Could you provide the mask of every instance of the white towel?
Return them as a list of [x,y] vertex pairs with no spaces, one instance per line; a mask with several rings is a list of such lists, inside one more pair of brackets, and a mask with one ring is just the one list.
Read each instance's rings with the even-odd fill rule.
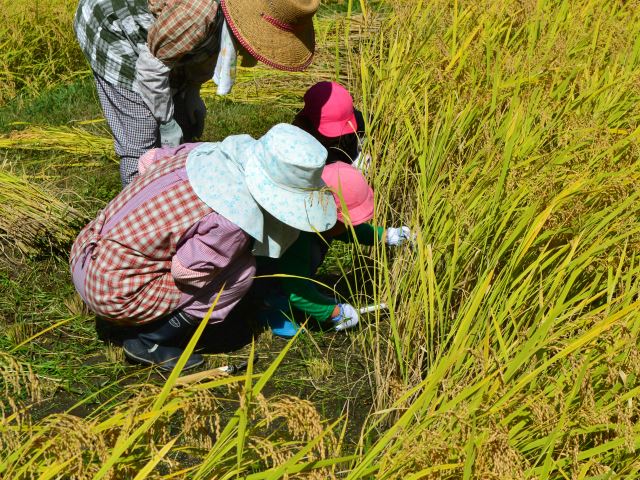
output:
[[221,27],[220,48],[214,72],[213,79],[217,86],[217,95],[225,95],[229,93],[235,81],[237,57],[237,49],[232,35],[230,31],[226,19]]

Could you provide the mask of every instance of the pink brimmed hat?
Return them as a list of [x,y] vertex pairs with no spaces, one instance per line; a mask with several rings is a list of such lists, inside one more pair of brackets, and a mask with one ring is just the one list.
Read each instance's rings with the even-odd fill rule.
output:
[[315,39],[313,25],[313,17],[319,6],[321,0],[222,0],[221,5],[225,18],[234,36],[253,57],[271,67],[287,71],[302,71],[312,62],[315,46]]
[[354,111],[353,100],[348,90],[338,83],[325,81],[317,83],[310,88],[304,95],[304,103],[303,114],[320,134],[329,138],[333,138],[348,134],[355,133],[357,129],[357,122]]
[[374,202],[373,191],[360,171],[356,168],[343,162],[335,162],[324,167],[322,175],[322,179],[332,191],[337,208],[337,215],[338,221],[345,223],[345,216],[353,226],[361,224],[369,220],[373,217],[374,209]]

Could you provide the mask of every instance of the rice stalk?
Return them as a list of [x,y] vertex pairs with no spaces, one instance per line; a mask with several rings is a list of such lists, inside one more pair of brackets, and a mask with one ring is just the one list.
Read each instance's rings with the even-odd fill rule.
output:
[[369,123],[378,223],[409,224],[419,232],[414,250],[404,249],[391,258],[383,248],[373,251],[377,265],[375,300],[391,304],[389,323],[377,318],[358,338],[368,362],[379,414],[372,416],[363,436],[361,454],[348,478],[420,478],[416,471],[429,478],[560,478],[608,474],[636,475],[639,468],[635,453],[640,443],[640,432],[632,420],[638,413],[637,351],[639,266],[634,253],[640,244],[638,198],[639,52],[640,15],[632,5],[609,2],[483,2],[396,2],[381,31],[349,58],[360,75],[353,84]]
[[0,107],[20,93],[35,95],[45,88],[89,74],[89,70],[75,38],[72,26],[73,16],[77,3],[73,2],[54,0],[40,0],[34,3],[0,0]]
[[[297,473],[300,478],[332,478],[331,465],[343,460],[338,454],[331,427],[324,426],[316,409],[310,402],[293,397],[267,399],[258,393],[248,401],[243,384],[256,381],[259,386],[267,382],[265,377],[247,372],[246,376],[230,377],[223,375],[205,381],[183,384],[178,388],[161,388],[152,384],[130,385],[88,417],[82,418],[68,413],[54,414],[34,423],[29,430],[16,431],[15,449],[0,456],[0,473],[9,478],[21,479],[45,472],[63,473],[65,477],[81,479],[98,478],[155,478],[161,470],[197,476],[208,453],[222,447],[225,454],[214,464],[207,464],[219,475],[246,475],[255,470],[256,465],[263,465],[264,471],[282,470]],[[244,413],[250,421],[242,461],[237,463],[234,450],[240,440],[233,420]],[[237,412],[231,418],[223,412],[230,403],[237,406]],[[116,452],[119,460],[115,462],[109,461]],[[223,401],[219,396],[222,390],[227,392]],[[230,395],[236,395],[237,400],[232,403]],[[1,431],[3,441],[7,432]]]
[[30,182],[26,179],[0,169],[0,243],[5,254],[9,254],[10,249],[15,249],[25,255],[34,255],[44,250],[54,252],[64,252],[74,239],[80,226],[85,222],[86,218],[84,213],[69,205],[58,197],[40,186]]
[[50,126],[30,126],[20,130],[14,130],[8,135],[0,138],[0,149],[13,149],[37,151],[58,151],[67,153],[78,158],[93,157],[101,157],[116,161],[112,138],[94,134],[80,127]]

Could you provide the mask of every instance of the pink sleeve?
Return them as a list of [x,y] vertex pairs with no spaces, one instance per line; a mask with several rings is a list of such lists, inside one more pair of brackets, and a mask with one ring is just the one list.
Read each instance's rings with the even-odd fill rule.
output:
[[190,143],[182,144],[176,147],[166,147],[154,148],[148,151],[141,156],[138,161],[138,171],[140,175],[142,175],[157,163],[164,159],[175,156],[180,153],[188,153],[196,147],[200,145],[203,142],[198,142],[194,143]]
[[212,281],[217,274],[228,266],[239,256],[243,254],[248,250],[250,243],[248,235],[235,225],[213,211],[189,229],[181,239],[175,255],[172,259],[171,272],[175,282],[200,288]]

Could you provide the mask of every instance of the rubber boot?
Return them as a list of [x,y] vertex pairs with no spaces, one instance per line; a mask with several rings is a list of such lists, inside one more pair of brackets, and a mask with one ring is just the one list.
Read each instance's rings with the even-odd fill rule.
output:
[[135,338],[139,330],[134,327],[115,324],[113,322],[97,317],[95,318],[95,327],[98,339],[106,343],[122,346],[123,342],[128,338]]
[[274,335],[286,339],[292,338],[298,331],[300,327],[286,316],[282,311],[270,309],[262,311],[258,315],[259,321],[261,321],[264,325],[269,327]]
[[[161,319],[143,327],[135,338],[123,340],[123,347],[126,357],[133,362],[156,366],[165,371],[171,371],[176,365],[179,358],[184,351],[183,347],[188,341],[196,328],[196,320],[181,312],[177,311]],[[186,371],[200,365],[205,361],[200,354],[191,354],[182,371]]]

